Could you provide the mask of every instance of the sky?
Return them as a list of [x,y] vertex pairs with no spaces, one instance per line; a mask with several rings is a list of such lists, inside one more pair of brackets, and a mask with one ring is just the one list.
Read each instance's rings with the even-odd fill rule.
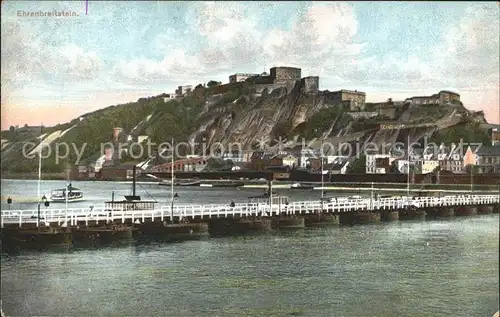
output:
[[[432,94],[444,89],[458,92],[464,105],[471,110],[483,110],[489,123],[499,123],[499,6],[497,2],[221,2],[126,1],[114,2],[89,1],[87,14],[84,1],[53,2],[3,0],[1,4],[1,90],[2,130],[11,125],[51,125],[68,122],[82,114],[104,107],[135,101],[139,98],[172,92],[180,85],[204,83],[213,80],[228,82],[228,76],[237,72],[261,73],[275,66],[292,66],[302,68],[302,76],[320,76],[320,90],[354,89],[366,92],[368,101],[403,100],[407,97]],[[40,10],[74,12],[78,16],[60,17],[33,17],[17,16],[23,12],[35,12]]]

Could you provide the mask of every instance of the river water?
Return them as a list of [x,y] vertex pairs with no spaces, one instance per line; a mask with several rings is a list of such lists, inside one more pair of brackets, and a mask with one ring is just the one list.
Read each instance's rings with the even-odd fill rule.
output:
[[[307,229],[291,232],[279,232],[237,237],[211,237],[203,240],[164,244],[130,245],[97,249],[79,249],[56,253],[23,252],[17,255],[3,255],[1,265],[1,287],[4,312],[9,316],[235,316],[461,316],[492,316],[499,308],[499,214],[432,221],[404,221],[371,225]],[[183,188],[177,191],[181,199],[212,203],[241,200],[263,190],[252,190]],[[73,186],[82,188],[89,199],[86,204],[109,198],[109,191],[115,190],[117,195],[128,194],[129,184],[113,183],[77,183]],[[2,196],[25,192],[36,196],[37,182],[2,180]],[[148,192],[161,201],[167,201],[170,188],[147,185]],[[315,198],[317,193],[290,191],[291,199]],[[51,188],[65,183],[50,182]]]

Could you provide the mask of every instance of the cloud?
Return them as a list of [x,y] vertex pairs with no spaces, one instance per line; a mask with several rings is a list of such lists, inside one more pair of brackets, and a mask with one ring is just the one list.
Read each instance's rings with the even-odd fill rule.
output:
[[498,76],[500,65],[499,48],[499,11],[484,7],[478,8],[468,8],[461,22],[451,26],[443,33],[442,44],[437,46],[434,51],[434,57],[435,61],[434,66],[441,76],[451,82],[456,86],[464,87],[477,84],[479,82],[498,85]]
[[102,66],[102,62],[96,52],[89,52],[74,44],[50,45],[43,41],[41,31],[25,22],[15,21],[6,19],[6,22],[2,21],[2,45],[1,49],[2,57],[1,61],[2,71],[2,84],[9,86],[20,87],[28,85],[44,84],[47,78],[52,79],[49,81],[79,82],[93,80],[97,77]]
[[484,110],[487,120],[499,122],[499,80],[500,58],[499,53],[500,49],[499,36],[499,13],[498,8],[494,9],[483,6],[468,8],[462,19],[456,24],[449,27],[443,34],[442,43],[436,47],[433,53],[434,61],[431,66],[439,77],[450,86],[456,87],[462,94],[462,100],[467,107],[477,110]]
[[343,78],[350,78],[354,83],[370,86],[379,91],[397,90],[406,92],[406,96],[425,94],[432,90],[451,89],[459,92],[466,107],[477,110],[484,110],[487,118],[491,121],[498,121],[499,111],[498,95],[499,73],[500,66],[499,61],[499,12],[490,8],[473,6],[467,9],[461,19],[443,29],[442,33],[438,38],[438,44],[433,46],[429,45],[428,54],[416,57],[411,55],[403,59],[395,55],[401,52],[393,52],[386,55],[373,55],[356,61],[356,67],[343,74]]
[[[471,4],[462,16],[443,27],[444,21],[437,21],[430,27],[434,36],[427,41],[407,39],[399,43],[390,37],[394,31],[390,28],[378,28],[380,35],[375,39],[363,37],[370,33],[367,28],[377,23],[397,24],[406,17],[384,14],[383,19],[372,15],[367,18],[361,6],[331,2],[313,2],[296,4],[297,9],[291,4],[227,2],[194,2],[170,6],[167,14],[142,21],[138,18],[151,13],[141,4],[137,4],[137,14],[131,16],[129,4],[102,4],[89,8],[92,13],[84,19],[62,20],[22,20],[2,14],[2,104],[7,94],[21,104],[20,96],[27,100],[33,91],[43,91],[44,99],[58,100],[75,98],[85,100],[90,94],[105,90],[137,91],[170,90],[176,85],[201,83],[213,79],[226,81],[229,74],[236,72],[259,72],[274,66],[296,66],[302,68],[303,76],[319,74],[322,89],[352,88],[366,91],[373,95],[388,91],[387,97],[408,96],[432,93],[441,89],[452,89],[458,91],[467,107],[485,110],[490,119],[498,117],[499,39],[498,8],[485,5]],[[385,45],[379,43],[385,38],[389,40],[392,51],[384,51]],[[114,28],[102,29],[102,23],[115,23]],[[76,37],[87,31],[88,38]],[[71,10],[84,10],[80,4]],[[419,23],[416,18],[407,23]],[[97,42],[102,44],[89,50]],[[63,86],[65,98],[60,95]]]
[[[116,66],[113,72],[118,80],[130,83],[147,84],[202,80],[215,75],[240,71],[261,69],[266,65],[293,65],[323,73],[327,70],[341,69],[346,63],[350,65],[363,46],[352,42],[357,30],[357,22],[352,8],[346,4],[330,3],[313,3],[302,16],[298,16],[291,30],[275,29],[268,31],[259,28],[258,12],[251,12],[241,3],[202,2],[194,7],[194,21],[188,39],[199,35],[202,39],[202,49],[191,54],[182,49],[173,50],[161,60],[143,58],[130,60],[121,60]],[[159,40],[155,40],[155,45],[158,46]],[[164,39],[164,35],[159,36]]]
[[364,45],[353,42],[357,29],[357,21],[352,7],[343,3],[314,3],[308,9],[297,21],[289,32],[279,29],[273,30],[264,40],[263,46],[266,62],[270,64],[286,64],[301,65],[305,68],[311,69],[319,69],[318,65],[330,71],[342,69],[344,65],[352,64]]

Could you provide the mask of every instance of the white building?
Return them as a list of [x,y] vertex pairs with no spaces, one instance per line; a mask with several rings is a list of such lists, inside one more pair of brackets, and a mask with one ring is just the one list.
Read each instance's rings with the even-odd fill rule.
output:
[[388,154],[373,154],[371,155],[366,155],[366,173],[369,174],[383,174],[387,173],[390,166],[391,156]]
[[319,157],[312,148],[301,148],[299,154],[300,152],[300,156],[298,160],[298,165],[302,168],[306,168],[308,164],[309,159],[313,158],[317,158]]
[[418,172],[422,174],[428,174],[434,172],[439,165],[439,161],[437,160],[418,160],[415,165]]
[[285,155],[282,159],[282,165],[284,166],[293,167],[298,165],[298,160],[295,156],[291,155]]
[[99,172],[103,165],[106,160],[106,155],[103,155],[97,159],[95,164],[94,169],[95,172]]
[[175,94],[165,94],[163,98],[163,101],[166,103],[167,102],[175,99]]
[[500,129],[498,128],[493,128],[492,131],[491,142],[492,140],[492,146],[499,146],[500,144]]
[[175,92],[176,96],[183,96],[192,91],[193,90],[193,86],[191,85],[186,85],[182,86],[178,86],[178,88]]
[[243,162],[244,160],[244,154],[242,153],[235,152],[233,153],[226,153],[222,154],[222,159],[225,160],[230,160],[233,162]]

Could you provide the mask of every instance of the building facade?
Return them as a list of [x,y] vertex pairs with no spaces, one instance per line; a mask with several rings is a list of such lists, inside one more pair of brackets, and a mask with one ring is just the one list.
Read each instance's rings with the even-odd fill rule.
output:
[[229,83],[234,83],[246,81],[246,79],[257,76],[259,76],[259,74],[243,73],[237,73],[230,76],[229,77]]
[[319,91],[319,77],[317,76],[309,76],[301,79],[301,83],[305,93],[315,93]]
[[290,67],[285,67],[281,66],[279,67],[274,67],[270,69],[270,75],[273,79],[275,84],[276,83],[283,83],[283,82],[299,80],[301,79],[301,70],[300,68]]
[[471,148],[472,147],[467,147],[467,148],[463,156],[463,166],[474,165],[478,164],[477,163],[477,157],[476,155]]
[[418,160],[416,163],[416,171],[421,174],[428,174],[434,172],[440,165],[439,161],[437,160]]
[[500,173],[500,146],[496,146],[486,147],[483,146],[478,149],[476,153],[477,164],[477,173]]
[[500,146],[500,129],[498,128],[493,128],[491,134],[491,138],[492,146]]
[[384,174],[388,172],[390,167],[390,159],[391,159],[390,155],[386,154],[375,154],[373,155],[366,155],[366,173],[369,174]]
[[439,165],[440,169],[445,171],[449,171],[453,173],[464,173],[464,170],[463,159],[452,156],[451,156],[439,161]]
[[225,152],[227,153],[223,153],[222,158],[224,160],[230,160],[235,163],[238,162],[244,162],[244,153],[236,152]]
[[166,103],[167,102],[175,99],[175,94],[164,94],[163,97],[163,101]]
[[[207,159],[203,157],[196,158],[188,158],[174,161],[173,168],[174,166],[174,172],[181,171],[189,172],[193,171],[198,172],[202,171],[207,165]],[[161,165],[155,166],[150,170],[153,172],[171,172],[172,168],[172,163],[166,163]]]
[[366,93],[355,90],[354,91],[348,90],[338,90],[340,91],[331,92],[327,94],[327,102],[334,105],[343,105],[347,107],[352,111],[359,111],[365,109],[366,101]]
[[287,166],[293,168],[298,166],[298,159],[294,156],[290,154],[283,156],[282,162],[283,166]]
[[[103,180],[125,180],[132,179],[133,177],[133,173],[134,165],[128,164],[124,165],[112,166],[105,166],[99,170],[99,178]],[[137,176],[141,175],[140,174],[140,170],[136,170]]]
[[192,91],[193,90],[193,86],[191,85],[186,85],[182,86],[178,86],[178,88],[175,92],[176,96],[183,96]]
[[450,103],[455,103],[460,102],[460,95],[454,92],[443,90],[438,93],[430,96],[416,96],[405,99],[405,103],[412,105],[426,105],[424,104],[433,105],[442,105]]

